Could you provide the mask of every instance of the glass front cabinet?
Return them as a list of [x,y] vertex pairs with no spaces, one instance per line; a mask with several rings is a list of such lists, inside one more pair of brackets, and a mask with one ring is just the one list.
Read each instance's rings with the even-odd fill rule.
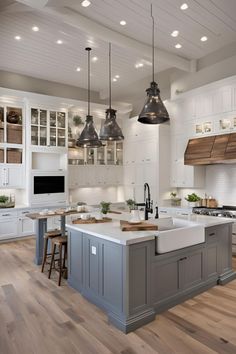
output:
[[48,147],[60,147],[64,148],[67,147],[67,129],[66,127],[67,115],[65,111],[49,110],[38,108],[31,108],[31,145],[35,146]]
[[72,148],[69,148],[68,155],[68,161],[69,165],[123,165],[123,142],[118,142],[110,141],[108,142],[104,142],[102,146],[98,148],[80,148],[76,147]]
[[0,103],[0,164],[22,164],[23,156],[23,107],[13,105],[13,104],[6,105]]

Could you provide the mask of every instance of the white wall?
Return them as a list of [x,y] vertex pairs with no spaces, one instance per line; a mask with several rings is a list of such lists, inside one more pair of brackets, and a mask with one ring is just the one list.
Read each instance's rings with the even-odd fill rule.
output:
[[206,193],[215,197],[218,201],[219,205],[236,205],[236,163],[231,165],[217,165],[207,166],[206,171]]
[[114,203],[119,202],[123,202],[124,200],[124,196],[123,187],[110,187],[104,188],[96,187],[93,187],[89,188],[81,188],[74,190],[70,190],[69,196],[70,194],[70,202],[74,203],[81,202],[85,202],[88,204],[99,204],[102,200]]

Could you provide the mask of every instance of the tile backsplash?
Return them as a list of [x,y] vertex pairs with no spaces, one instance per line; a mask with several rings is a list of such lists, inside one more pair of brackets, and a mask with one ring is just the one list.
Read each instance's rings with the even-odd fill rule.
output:
[[188,194],[194,192],[200,196],[200,197],[204,197],[205,192],[209,196],[214,197],[217,201],[219,206],[224,205],[232,205],[236,206],[236,164],[221,164],[217,165],[211,165],[206,167],[206,182],[205,189],[186,189],[178,188],[178,194],[182,199],[182,206],[188,205],[184,198]]
[[206,193],[212,196],[217,199],[219,205],[236,205],[236,164],[224,164],[222,165],[212,165],[206,167]]

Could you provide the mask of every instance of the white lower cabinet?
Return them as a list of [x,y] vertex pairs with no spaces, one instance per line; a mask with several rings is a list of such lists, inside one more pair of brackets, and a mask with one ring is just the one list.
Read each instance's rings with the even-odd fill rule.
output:
[[18,221],[17,212],[3,212],[1,213],[0,214],[0,240],[3,239],[13,238],[17,237],[18,233]]

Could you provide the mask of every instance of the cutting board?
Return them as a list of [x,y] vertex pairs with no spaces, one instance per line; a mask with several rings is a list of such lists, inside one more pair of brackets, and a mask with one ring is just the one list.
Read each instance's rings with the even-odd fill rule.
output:
[[139,224],[132,224],[127,221],[120,220],[120,227],[122,231],[145,231],[158,230],[158,226],[156,225],[144,222],[140,222]]
[[72,221],[73,224],[95,224],[100,223],[111,222],[112,220],[111,218],[105,217],[104,218],[100,220],[96,220],[95,218],[91,218],[87,220],[81,219],[80,218]]

